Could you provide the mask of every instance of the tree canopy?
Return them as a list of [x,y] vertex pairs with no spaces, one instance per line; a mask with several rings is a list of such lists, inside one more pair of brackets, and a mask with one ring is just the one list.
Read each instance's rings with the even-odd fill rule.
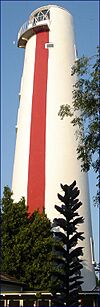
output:
[[25,204],[25,201],[23,197],[18,203],[14,203],[12,193],[8,187],[5,187],[3,196],[2,201],[2,247],[1,251],[2,253],[2,257],[1,270],[6,273],[10,275],[15,277],[28,285],[29,289],[40,290],[45,290],[49,291],[51,284],[52,256],[52,239],[51,224],[44,212],[41,214],[36,210],[30,217],[28,214],[28,210]]
[[[76,74],[77,76],[77,80],[73,88],[73,95],[72,108],[69,104],[61,105],[58,115],[63,119],[66,116],[70,116],[72,125],[76,127],[76,138],[78,139],[77,154],[77,158],[81,160],[81,167],[83,171],[89,171],[91,167],[97,175],[97,179],[99,180],[99,174],[98,176],[99,168],[99,48],[97,48],[97,52],[94,56],[88,57],[83,56],[82,58],[75,60],[75,64],[72,68],[72,76]],[[98,191],[94,202],[98,202],[99,198],[99,194]]]

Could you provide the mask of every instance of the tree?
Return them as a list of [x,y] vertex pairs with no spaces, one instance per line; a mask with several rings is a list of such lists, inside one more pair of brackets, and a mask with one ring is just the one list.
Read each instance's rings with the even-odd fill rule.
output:
[[28,219],[27,207],[26,209],[24,198],[21,199],[19,203],[14,203],[12,196],[12,192],[10,191],[9,187],[5,187],[4,190],[2,201],[2,212],[1,216],[2,224],[1,228],[2,232],[1,249],[2,261],[1,268],[3,272],[16,276],[16,266],[15,261],[14,248],[17,236],[18,235],[20,230],[27,226],[27,217]]
[[[72,68],[72,76],[76,74],[78,78],[73,88],[73,95],[72,108],[67,104],[61,106],[58,114],[63,120],[64,116],[70,116],[72,125],[76,127],[76,138],[78,139],[77,156],[78,159],[81,159],[81,166],[83,171],[89,171],[91,167],[97,175],[97,180],[99,180],[99,174],[98,176],[99,168],[99,48],[97,48],[97,52],[95,56],[87,57],[83,57],[75,61],[75,65]],[[99,191],[96,196],[95,201],[97,203],[99,199]],[[84,131],[82,130],[84,126]]]
[[[77,247],[77,242],[84,239],[83,232],[79,232],[77,229],[77,225],[84,222],[83,217],[80,217],[77,211],[82,204],[78,199],[79,191],[76,185],[76,180],[70,186],[61,184],[61,188],[65,193],[64,197],[58,193],[58,197],[63,204],[60,206],[55,205],[56,210],[63,215],[63,218],[55,218],[53,227],[60,227],[60,231],[55,231],[55,243],[60,241],[63,244],[55,244],[55,252],[53,258],[56,264],[59,268],[57,271],[56,266],[53,273],[54,284],[52,289],[54,306],[78,306],[78,293],[81,288],[81,284],[83,283],[81,273],[82,265],[80,257],[83,253],[82,251],[83,247]],[[58,278],[60,282],[58,286]],[[58,294],[56,294],[59,293],[59,297]]]
[[16,255],[19,254],[19,258],[22,265],[21,266],[21,280],[27,283],[30,289],[34,289],[36,291],[45,290],[49,291],[51,284],[51,280],[52,258],[52,242],[51,225],[44,212],[41,214],[37,211],[35,211],[30,218],[29,221],[28,227],[22,231],[21,232],[17,238],[17,243],[19,244],[15,245],[16,252],[15,250]]
[[13,202],[12,193],[8,187],[5,187],[3,196],[2,201],[2,253],[2,257],[1,270],[9,275],[14,276],[21,281],[26,283],[29,289],[40,290],[50,290],[51,282],[52,258],[52,241],[51,224],[44,212],[41,215],[37,210],[30,216],[28,215],[28,211],[23,197],[18,203]]

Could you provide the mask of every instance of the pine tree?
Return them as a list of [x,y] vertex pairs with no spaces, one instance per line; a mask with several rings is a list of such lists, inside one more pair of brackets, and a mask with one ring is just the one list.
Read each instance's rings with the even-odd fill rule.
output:
[[[83,283],[81,273],[82,265],[82,261],[79,256],[83,256],[82,247],[77,247],[78,240],[84,240],[83,232],[78,232],[77,225],[83,222],[83,217],[80,217],[77,211],[82,204],[78,199],[79,191],[76,185],[76,180],[70,186],[61,184],[61,188],[66,194],[63,196],[59,194],[58,195],[59,200],[63,203],[61,207],[56,205],[54,206],[58,212],[64,216],[62,217],[54,219],[53,228],[58,229],[54,227],[60,227],[60,231],[54,231],[55,241],[54,250],[55,248],[53,259],[57,266],[58,264],[58,269],[54,270],[53,275],[53,287],[52,289],[54,306],[64,306],[65,303],[67,307],[74,306],[78,306],[78,293],[81,288],[81,284]],[[58,283],[58,278],[60,282]]]

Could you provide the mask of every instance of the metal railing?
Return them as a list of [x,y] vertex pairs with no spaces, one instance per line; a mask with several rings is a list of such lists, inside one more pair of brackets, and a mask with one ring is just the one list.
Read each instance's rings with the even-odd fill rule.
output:
[[23,24],[18,33],[18,41],[20,38],[28,29],[33,28],[38,24],[44,21],[46,21],[50,19],[49,14],[46,13],[45,15],[42,11],[42,15],[40,15],[41,13],[40,11],[37,15],[32,18],[31,22],[29,21],[27,21]]

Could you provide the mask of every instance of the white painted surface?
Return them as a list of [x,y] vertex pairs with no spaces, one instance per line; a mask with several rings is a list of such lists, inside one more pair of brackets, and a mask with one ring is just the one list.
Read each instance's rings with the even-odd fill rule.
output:
[[51,21],[49,39],[54,45],[54,48],[49,49],[48,76],[47,98],[46,137],[46,182],[45,205],[47,216],[52,220],[59,215],[53,205],[62,203],[57,198],[57,192],[62,193],[60,186],[60,183],[65,184],[71,184],[75,180],[77,181],[77,185],[80,191],[80,195],[79,197],[83,204],[83,206],[79,209],[79,213],[83,216],[85,220],[83,225],[79,226],[79,230],[84,231],[85,240],[81,243],[78,244],[84,246],[84,268],[81,273],[84,275],[84,285],[82,286],[83,290],[92,290],[95,286],[95,282],[94,269],[92,263],[90,240],[91,235],[92,237],[91,221],[91,217],[89,203],[88,181],[87,174],[81,172],[80,160],[78,162],[76,153],[77,143],[75,137],[75,131],[70,122],[69,118],[64,118],[62,121],[58,115],[58,112],[61,105],[67,103],[72,105],[72,90],[75,79],[71,75],[71,68],[74,63],[75,57],[75,45],[73,29],[73,23],[71,15],[66,11],[52,7],[50,11]]
[[32,98],[33,88],[34,66],[35,58],[35,54],[36,36],[33,36],[27,43],[25,51],[25,55],[24,66],[21,84],[21,87],[20,91],[21,95],[19,108],[18,115],[18,120],[17,125],[18,127],[16,141],[15,155],[14,166],[13,175],[12,186],[12,190],[14,194],[14,199],[18,202],[23,195],[27,200],[27,192],[28,170],[29,154],[30,138],[30,132],[31,116]]

